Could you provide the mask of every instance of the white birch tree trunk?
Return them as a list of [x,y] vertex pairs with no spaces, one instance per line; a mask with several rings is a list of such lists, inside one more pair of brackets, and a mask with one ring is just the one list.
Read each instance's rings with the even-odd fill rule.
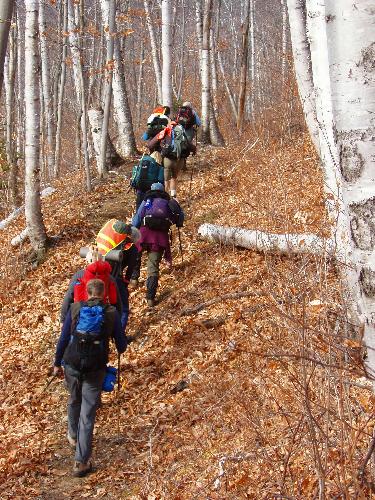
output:
[[[99,177],[103,177],[108,171],[108,165],[106,161],[107,155],[107,140],[109,124],[111,101],[112,92],[113,72],[114,63],[113,59],[114,51],[115,22],[116,8],[116,0],[100,0],[104,24],[104,31],[106,32],[107,44],[105,83],[104,100],[104,109],[101,133],[100,152],[98,168]],[[108,17],[103,16],[108,11]]]
[[39,103],[39,68],[38,45],[38,0],[25,0],[26,13],[25,30],[25,210],[26,222],[29,236],[32,246],[37,253],[38,260],[43,256],[46,246],[47,238],[41,210],[39,153],[40,149],[39,136],[40,128]]
[[[201,139],[203,143],[210,143],[210,49],[210,44],[209,37],[211,21],[212,0],[204,0],[204,7],[203,16],[202,37],[201,60],[202,97],[202,112],[201,116],[202,122],[202,135]],[[200,29],[199,25],[199,21],[196,26]],[[200,37],[198,34],[198,40]]]
[[[291,32],[294,51],[298,85],[301,96],[306,95],[306,87],[310,88],[308,98],[314,97],[316,120],[309,129],[312,136],[317,141],[325,175],[325,185],[330,211],[336,222],[333,236],[342,256],[341,267],[351,301],[349,317],[352,323],[363,329],[368,352],[368,365],[372,376],[375,375],[375,252],[375,144],[375,95],[373,26],[375,21],[375,13],[372,0],[365,0],[355,4],[350,0],[306,0],[301,4],[288,0]],[[312,122],[314,105],[304,106],[307,123]],[[307,30],[302,27],[305,21]]]
[[198,228],[198,233],[202,238],[225,245],[238,246],[256,251],[286,254],[300,254],[323,255],[330,256],[337,255],[337,247],[334,240],[320,238],[313,234],[276,234],[268,233],[256,230],[249,230],[241,228],[232,227],[228,227],[205,223]]
[[1,94],[4,76],[4,66],[9,34],[15,0],[1,0],[0,5],[0,96]]
[[[110,35],[110,32],[107,32],[107,43],[113,42],[113,52],[112,85],[113,105],[114,119],[117,125],[118,137],[118,149],[123,157],[130,157],[137,154],[137,150],[133,127],[133,122],[128,98],[120,47],[118,38]],[[110,23],[110,2],[107,0],[101,0],[102,17],[103,21],[107,27]],[[113,33],[116,33],[116,21],[114,20]],[[107,54],[107,61],[109,60]]]
[[60,169],[61,153],[61,139],[62,131],[63,109],[63,105],[65,89],[66,73],[66,69],[68,26],[68,0],[63,0],[62,7],[63,12],[62,38],[63,41],[62,46],[62,52],[60,76],[58,88],[58,94],[56,120],[56,130],[55,153],[54,176],[58,177]]
[[286,82],[286,75],[287,61],[286,57],[287,43],[287,13],[286,0],[281,0],[282,18],[282,45],[281,49],[282,53],[281,66],[282,81],[282,85],[283,89]]
[[151,52],[154,70],[155,76],[156,85],[158,102],[163,105],[162,82],[162,73],[158,51],[155,32],[151,17],[149,4],[149,0],[144,0],[144,5],[146,16],[146,22],[149,33],[151,48]]
[[82,55],[78,33],[79,33],[79,28],[77,24],[79,20],[79,4],[73,4],[72,0],[68,0],[68,23],[70,47],[72,55],[77,100],[80,111],[80,117],[81,147],[79,153],[83,154],[84,162],[84,168],[86,180],[86,187],[87,191],[91,191],[91,176],[89,163],[89,159],[87,125],[88,118],[87,113],[87,107],[85,85],[82,66]]
[[304,113],[306,124],[313,142],[319,154],[319,133],[318,124],[316,118],[316,107],[314,86],[312,76],[310,46],[307,38],[306,19],[306,8],[304,0],[286,0],[287,2],[294,63],[294,68],[300,97]]
[[[94,148],[96,161],[96,165],[99,165],[101,152],[102,129],[103,119],[103,111],[100,107],[100,109],[90,109],[88,112],[88,117],[90,124],[91,131],[93,144]],[[105,158],[107,171],[111,168],[111,166],[117,163],[121,160],[120,156],[117,153],[110,139],[109,135],[107,135],[106,156]]]
[[20,203],[18,185],[18,165],[16,157],[16,142],[13,136],[15,129],[15,116],[16,112],[15,105],[15,81],[17,58],[17,31],[16,26],[10,30],[9,41],[9,51],[5,63],[4,79],[5,93],[6,121],[6,154],[9,167],[9,189],[11,202],[14,209],[18,207]]
[[173,107],[172,88],[171,67],[172,60],[171,47],[172,43],[171,32],[171,0],[162,0],[161,8],[162,10],[162,105],[169,106],[171,110]]
[[54,170],[54,148],[53,131],[54,127],[53,122],[53,104],[51,96],[50,83],[50,65],[48,57],[47,36],[47,25],[45,17],[45,0],[39,0],[39,23],[40,45],[41,70],[42,74],[42,91],[44,103],[46,134],[46,153],[49,176],[52,177]]
[[250,0],[247,0],[246,5],[245,13],[242,30],[242,49],[241,60],[240,81],[240,85],[238,101],[237,124],[237,128],[240,132],[242,130],[244,117],[246,92],[248,69],[248,52],[249,30],[250,8]]

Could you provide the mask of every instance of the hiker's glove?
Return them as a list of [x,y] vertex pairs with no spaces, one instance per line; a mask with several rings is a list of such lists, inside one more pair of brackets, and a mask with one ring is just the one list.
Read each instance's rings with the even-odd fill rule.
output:
[[55,366],[53,368],[53,375],[58,377],[62,377],[64,373],[63,370],[63,369],[60,365],[59,367]]

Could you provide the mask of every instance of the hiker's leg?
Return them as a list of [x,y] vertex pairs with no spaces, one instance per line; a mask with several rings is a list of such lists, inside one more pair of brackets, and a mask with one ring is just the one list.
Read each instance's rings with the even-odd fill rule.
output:
[[163,162],[164,170],[164,179],[165,191],[169,193],[171,186],[170,187],[170,182],[172,175],[172,171],[171,169],[174,161],[168,158],[164,158]]
[[135,265],[133,271],[131,278],[131,280],[138,280],[140,276],[140,272],[142,256],[142,251],[140,251],[137,253]]
[[170,196],[175,197],[177,193],[177,178],[179,174],[179,173],[184,166],[184,161],[186,161],[182,158],[173,161],[173,165],[171,167],[172,176],[170,180]]
[[91,458],[93,432],[97,408],[102,390],[102,386],[105,375],[105,369],[85,374],[82,383],[82,402],[77,434],[77,444],[75,458],[77,462],[85,463]]
[[137,191],[136,200],[136,212],[144,199],[145,195],[145,192],[139,191]]
[[146,299],[155,299],[158,284],[159,270],[160,263],[162,258],[163,252],[148,252],[147,273],[148,278],[147,279],[147,290]]
[[122,304],[121,324],[123,329],[125,330],[127,324],[129,313],[129,295],[127,283],[126,285],[121,277],[116,279],[116,281],[121,298]]
[[68,401],[67,414],[68,412],[68,432],[70,436],[76,440],[79,419],[80,415],[82,398],[82,384],[80,380],[79,373],[71,368],[69,365],[65,365],[64,373],[67,386],[70,395]]

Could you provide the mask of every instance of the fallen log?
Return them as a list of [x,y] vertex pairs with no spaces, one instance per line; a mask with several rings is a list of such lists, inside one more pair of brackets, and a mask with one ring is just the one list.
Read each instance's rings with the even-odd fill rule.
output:
[[333,255],[337,253],[337,246],[335,241],[330,238],[321,238],[313,234],[278,234],[268,233],[256,230],[251,230],[234,227],[228,227],[205,223],[198,228],[198,234],[205,239],[222,244],[227,245],[237,246],[257,251],[285,254],[294,254]]
[[[8,225],[22,213],[24,209],[24,205],[21,206],[13,210],[14,211],[5,218],[5,219],[0,221],[0,230],[1,230],[5,229]],[[47,196],[53,193],[56,189],[52,187],[47,187],[41,192],[41,196],[42,198]]]

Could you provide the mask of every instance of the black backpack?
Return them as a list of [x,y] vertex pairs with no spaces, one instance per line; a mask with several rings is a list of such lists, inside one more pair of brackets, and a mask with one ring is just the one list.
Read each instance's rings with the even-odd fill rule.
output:
[[147,133],[149,138],[153,138],[154,137],[165,128],[169,125],[169,120],[167,116],[163,115],[159,115],[155,114],[155,116],[151,115],[147,124]]
[[107,305],[98,304],[90,305],[86,302],[80,302],[78,314],[76,321],[73,321],[70,342],[64,353],[64,362],[76,370],[84,373],[99,370],[105,368],[108,358],[108,352],[109,348],[107,335],[103,330]]
[[191,128],[194,124],[194,114],[192,108],[184,106],[183,106],[178,109],[178,111],[176,117],[176,122],[180,125],[187,129]]

